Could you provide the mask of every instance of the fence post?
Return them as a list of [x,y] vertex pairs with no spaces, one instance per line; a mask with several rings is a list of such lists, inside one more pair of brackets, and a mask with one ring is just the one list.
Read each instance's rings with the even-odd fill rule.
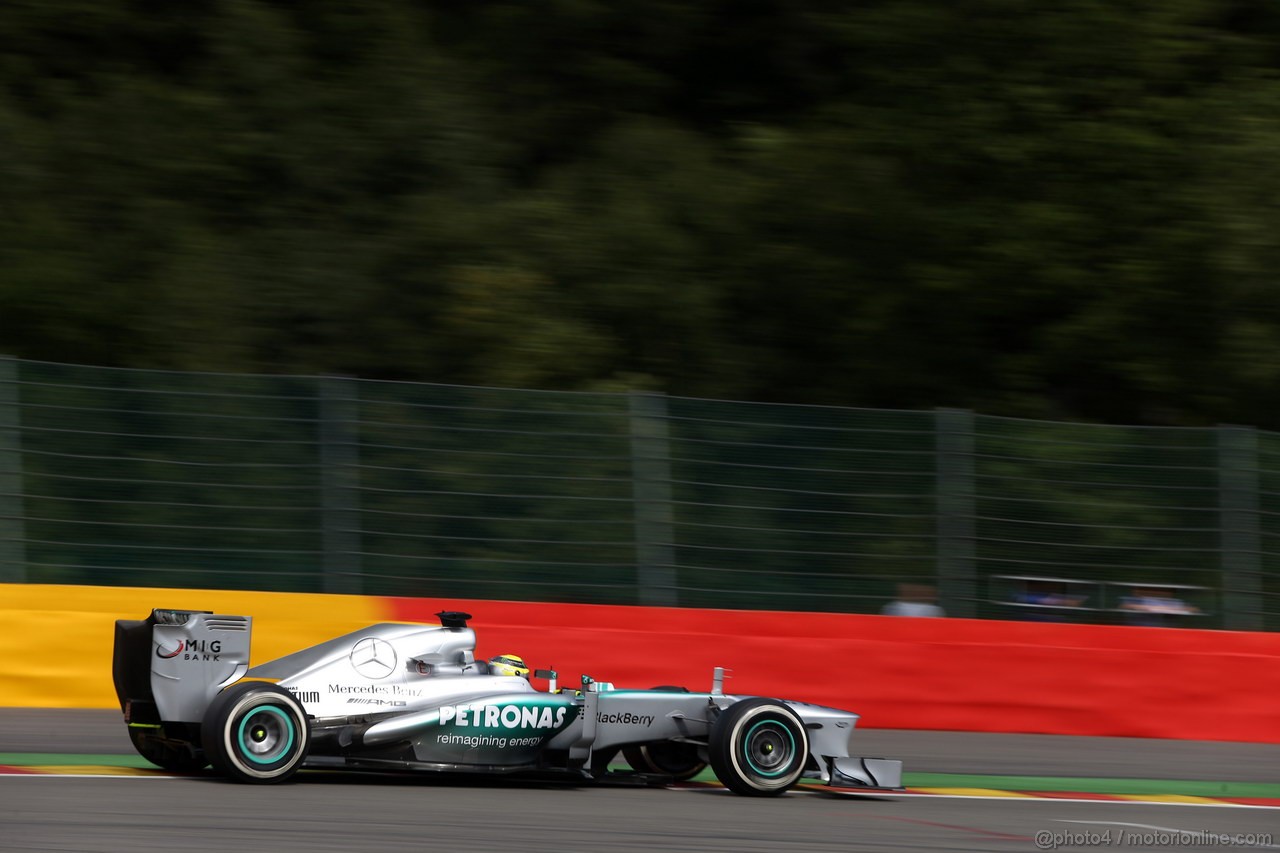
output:
[[359,461],[358,432],[359,403],[357,381],[344,377],[324,377],[319,379],[318,434],[320,463],[323,566],[323,591],[327,593],[361,594],[363,590],[360,554],[360,525],[358,509]]
[[1221,554],[1223,627],[1235,630],[1262,631],[1260,542],[1259,519],[1259,483],[1257,431],[1250,427],[1222,425],[1217,428],[1219,467],[1220,545]]
[[629,396],[634,519],[637,569],[638,603],[651,606],[678,606],[678,592],[676,587],[669,440],[666,399],[664,395],[647,392],[631,392]]
[[23,470],[21,449],[18,370],[17,360],[10,356],[0,355],[0,582],[22,583],[27,581],[25,554],[25,535],[23,489]]
[[935,412],[937,483],[936,506],[936,568],[940,602],[949,616],[975,617],[976,585],[974,550],[975,537],[974,532],[974,415],[970,410],[939,408]]

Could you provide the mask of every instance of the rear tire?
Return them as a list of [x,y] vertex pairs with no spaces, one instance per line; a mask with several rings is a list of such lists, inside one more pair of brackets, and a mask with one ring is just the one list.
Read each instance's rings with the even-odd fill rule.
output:
[[236,781],[257,784],[271,784],[285,782],[299,770],[308,751],[310,736],[309,718],[301,705],[291,693],[272,684],[257,682],[242,682],[225,689],[210,704],[201,728],[204,750],[215,770]]
[[794,786],[802,776],[809,756],[809,746],[807,732],[799,715],[784,703],[773,699],[756,698],[741,701],[724,710],[713,725],[710,733],[709,752],[710,763],[718,779],[733,792],[749,796],[777,796]]

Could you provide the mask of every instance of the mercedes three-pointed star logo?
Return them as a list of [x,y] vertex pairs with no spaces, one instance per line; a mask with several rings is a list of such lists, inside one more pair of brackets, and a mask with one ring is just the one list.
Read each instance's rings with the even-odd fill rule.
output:
[[358,641],[352,648],[349,658],[352,666],[359,675],[371,679],[380,679],[392,674],[398,658],[394,648],[389,642],[375,637],[367,637]]

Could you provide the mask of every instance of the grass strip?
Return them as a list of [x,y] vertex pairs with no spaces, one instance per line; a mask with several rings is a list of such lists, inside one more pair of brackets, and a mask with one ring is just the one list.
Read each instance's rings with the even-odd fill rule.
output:
[[[907,788],[974,788],[1034,792],[1071,792],[1122,795],[1176,795],[1215,798],[1247,798],[1280,799],[1280,783],[1180,780],[1032,776],[905,772],[902,781]],[[0,753],[0,764],[21,767],[60,766],[93,766],[149,768],[155,767],[140,756],[119,754],[13,753]],[[711,769],[706,769],[694,781],[716,781]]]
[[144,768],[155,768],[155,766],[138,755],[110,754],[25,753],[0,753],[0,765],[24,767],[43,766],[98,766]]
[[1206,797],[1280,798],[1280,784],[1272,783],[1219,781],[1053,777],[906,772],[902,775],[906,787],[950,787],[981,788],[1033,792],[1070,792],[1125,795],[1176,795]]

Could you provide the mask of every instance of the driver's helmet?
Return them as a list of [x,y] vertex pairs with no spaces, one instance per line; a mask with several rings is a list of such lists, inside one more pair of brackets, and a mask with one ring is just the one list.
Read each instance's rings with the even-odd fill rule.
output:
[[522,657],[512,654],[502,654],[489,660],[489,670],[491,674],[509,676],[518,676],[528,678],[530,671]]

